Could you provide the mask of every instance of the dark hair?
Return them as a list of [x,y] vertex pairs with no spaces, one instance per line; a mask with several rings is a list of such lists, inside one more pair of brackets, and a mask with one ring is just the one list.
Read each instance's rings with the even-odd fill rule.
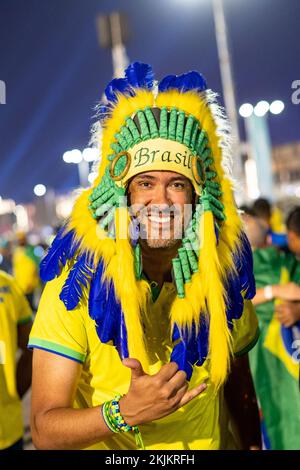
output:
[[255,214],[254,210],[250,207],[246,205],[242,205],[238,208],[242,211],[247,215],[252,216],[252,217],[256,215]]
[[253,210],[256,216],[265,218],[268,217],[268,219],[271,215],[271,206],[270,202],[266,199],[262,198],[260,198],[253,202]]
[[298,206],[291,211],[288,216],[286,222],[287,229],[294,232],[299,236],[300,236],[300,206]]

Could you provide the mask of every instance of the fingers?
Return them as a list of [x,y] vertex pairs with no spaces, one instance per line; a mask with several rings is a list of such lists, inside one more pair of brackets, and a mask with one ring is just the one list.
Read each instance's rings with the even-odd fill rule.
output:
[[170,395],[171,397],[176,395],[181,389],[185,387],[187,388],[188,384],[186,380],[187,375],[184,371],[180,370],[181,371],[177,371],[175,375],[169,380],[168,384],[170,388],[170,390],[172,390]]
[[158,373],[156,374],[155,375],[157,379],[160,379],[165,382],[165,381],[169,381],[176,373],[178,371],[178,367],[177,363],[173,362],[170,362],[170,363],[163,365]]
[[207,387],[208,386],[204,383],[201,384],[193,389],[186,392],[183,396],[179,403],[178,408],[179,408],[185,405],[191,401],[193,399],[202,393]]
[[122,361],[122,363],[123,365],[131,369],[131,376],[132,380],[134,380],[142,376],[147,375],[144,371],[141,364],[139,360],[132,358],[127,358]]

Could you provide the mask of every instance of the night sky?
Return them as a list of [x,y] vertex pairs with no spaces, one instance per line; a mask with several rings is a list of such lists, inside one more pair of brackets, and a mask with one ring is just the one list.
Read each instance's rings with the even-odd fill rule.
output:
[[[126,49],[130,60],[152,63],[157,79],[171,73],[181,73],[195,68],[206,76],[209,87],[222,94],[222,90],[210,0],[0,0],[0,80],[5,81],[7,89],[7,105],[0,105],[0,196],[13,198],[18,202],[27,202],[33,198],[33,186],[42,183],[59,191],[71,189],[78,184],[76,165],[67,165],[61,159],[66,150],[87,147],[94,108],[112,74],[111,52],[100,48],[95,25],[96,14],[120,10],[128,15],[131,31],[131,37]],[[247,101],[254,104],[261,99],[271,100],[282,99],[287,107],[279,116],[270,115],[269,120],[272,141],[274,145],[300,140],[299,129],[300,106],[291,103],[291,83],[300,78],[300,0],[224,0],[230,39],[238,106]]]

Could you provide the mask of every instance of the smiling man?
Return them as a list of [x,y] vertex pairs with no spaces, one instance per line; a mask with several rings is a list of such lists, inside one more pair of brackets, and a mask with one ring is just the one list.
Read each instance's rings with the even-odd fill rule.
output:
[[210,449],[259,447],[256,407],[248,369],[247,352],[257,341],[257,321],[250,300],[255,293],[251,253],[232,195],[231,183],[223,168],[230,151],[226,132],[227,124],[202,76],[197,72],[165,77],[158,85],[154,83],[151,66],[135,62],[125,70],[125,78],[112,80],[106,88],[107,103],[99,108],[103,131],[99,174],[92,188],[81,192],[70,218],[55,240],[41,266],[41,274],[46,284],[28,346],[34,349],[32,405],[32,435],[37,448],[66,449]]

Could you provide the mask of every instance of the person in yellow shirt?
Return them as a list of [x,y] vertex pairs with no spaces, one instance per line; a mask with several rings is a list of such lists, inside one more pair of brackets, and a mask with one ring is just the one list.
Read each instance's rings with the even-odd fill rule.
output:
[[[27,348],[29,334],[32,324],[32,313],[29,305],[24,295],[14,279],[4,271],[0,271],[0,450],[22,450],[23,422],[21,404],[21,398],[29,388],[31,383],[31,374],[32,354]],[[16,364],[17,348],[21,349],[21,354]]]
[[104,120],[102,162],[94,186],[82,192],[75,204],[70,218],[58,234],[41,265],[42,279],[47,282],[30,336],[29,347],[34,349],[32,400],[32,439],[38,449],[79,449],[124,450],[147,449],[182,450],[187,449],[260,448],[258,419],[250,422],[249,415],[258,417],[248,365],[247,354],[259,337],[257,319],[250,300],[255,294],[251,252],[232,195],[231,182],[223,167],[229,150],[224,132],[226,124],[202,75],[197,72],[165,77],[156,87],[150,65],[135,62],[126,69],[124,79],[114,79],[106,88],[107,104],[101,108],[100,119]]
[[40,286],[39,267],[40,259],[34,254],[34,247],[28,244],[27,241],[26,234],[20,231],[16,233],[17,242],[17,246],[14,251],[12,260],[13,268],[13,275],[24,293],[32,309],[34,310],[34,296],[35,290]]

